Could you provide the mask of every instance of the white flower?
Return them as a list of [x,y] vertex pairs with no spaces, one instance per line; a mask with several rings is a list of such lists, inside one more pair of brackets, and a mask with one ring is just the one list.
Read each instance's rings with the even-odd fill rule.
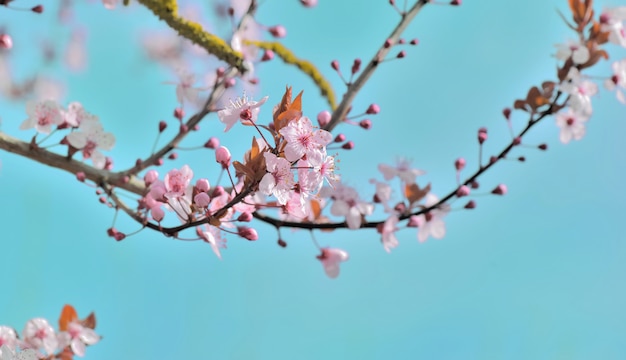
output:
[[43,348],[49,356],[52,354],[58,349],[58,340],[54,330],[45,318],[34,318],[27,322],[23,331],[24,340],[28,346],[29,345],[36,349]]
[[83,357],[85,354],[86,345],[91,345],[95,344],[100,340],[100,336],[96,334],[94,330],[83,326],[76,322],[70,322],[67,327],[67,331],[61,332],[58,336],[60,347],[63,348],[69,345],[71,349],[78,357]]
[[115,143],[115,138],[113,134],[104,132],[104,131],[97,117],[84,118],[77,131],[75,131],[67,135],[67,139],[70,144],[81,151],[83,155],[83,159],[87,159],[91,158],[95,167],[100,169],[104,168],[106,161],[104,155],[98,151],[98,149],[111,150]]
[[556,57],[560,60],[565,61],[571,57],[574,64],[584,64],[589,60],[590,54],[588,49],[585,45],[575,41],[570,40],[564,44],[556,44],[557,50]]
[[23,130],[29,129],[34,127],[37,132],[44,134],[50,134],[52,125],[58,125],[62,124],[64,120],[59,106],[54,101],[46,100],[48,101],[38,102],[31,101],[26,104],[26,111],[29,117],[20,125],[20,129]]
[[333,137],[328,131],[321,129],[314,130],[313,125],[308,117],[302,117],[295,121],[291,121],[288,125],[282,128],[279,132],[287,142],[285,149],[285,158],[291,162],[299,160],[305,156],[308,163],[314,166],[320,166],[326,159],[326,145],[332,141]]
[[567,144],[573,139],[578,140],[582,139],[586,132],[585,124],[588,118],[582,114],[576,112],[570,108],[566,111],[557,113],[555,117],[557,125],[561,128],[559,139],[562,143]]
[[410,161],[406,159],[399,159],[397,162],[395,167],[384,164],[379,164],[378,167],[379,171],[382,173],[385,180],[388,181],[397,176],[406,184],[414,184],[417,176],[425,175],[425,171],[419,169],[411,168],[410,165]]
[[267,172],[263,177],[259,185],[260,192],[266,195],[274,195],[277,199],[279,204],[285,205],[289,199],[290,195],[289,194],[294,184],[294,177],[291,171],[291,163],[284,158],[280,158],[272,153],[266,152],[263,154],[266,160]]
[[372,214],[374,207],[372,204],[365,202],[360,199],[356,190],[350,187],[339,184],[337,184],[331,196],[334,200],[333,204],[331,207],[331,213],[336,216],[345,216],[348,228],[352,229],[356,229],[360,228],[364,216]]
[[595,95],[598,91],[598,88],[596,84],[585,79],[584,81],[577,68],[572,67],[569,72],[567,78],[560,85],[560,89],[570,95],[570,97],[568,105],[576,112],[588,117],[592,115],[592,110],[591,97]]
[[604,84],[606,89],[610,91],[615,90],[617,98],[621,103],[626,104],[626,99],[625,94],[621,92],[620,88],[626,89],[626,59],[622,59],[621,61],[617,61],[612,64],[613,74],[610,78],[606,80]]
[[[450,210],[447,206],[442,205],[441,208],[434,209],[425,214],[419,215],[416,219],[418,223],[418,232],[417,237],[419,242],[424,242],[431,236],[436,239],[442,239],[445,235],[446,232],[445,223],[443,219]],[[435,205],[439,200],[436,195],[430,193],[425,196],[425,206],[428,207]]]

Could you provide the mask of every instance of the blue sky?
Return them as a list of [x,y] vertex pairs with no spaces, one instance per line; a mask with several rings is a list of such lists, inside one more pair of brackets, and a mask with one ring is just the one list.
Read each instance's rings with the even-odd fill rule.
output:
[[[326,278],[307,232],[281,231],[289,247],[278,248],[274,229],[258,223],[260,239],[253,243],[232,236],[220,262],[205,243],[174,241],[147,230],[118,243],[105,235],[114,213],[99,203],[94,189],[77,183],[71,175],[7,153],[0,154],[0,198],[6,206],[2,217],[0,323],[21,329],[29,318],[43,316],[55,322],[64,303],[73,303],[81,316],[95,310],[102,342],[88,349],[86,359],[136,358],[141,359],[316,359],[320,358],[405,359],[620,359],[626,354],[626,287],[622,278],[626,270],[623,219],[626,108],[604,91],[594,101],[594,114],[584,140],[561,145],[553,117],[544,121],[524,139],[527,144],[548,143],[548,152],[521,147],[516,154],[526,156],[527,162],[505,161],[480,179],[484,193],[499,183],[506,183],[510,192],[505,197],[476,196],[478,207],[471,211],[453,211],[447,218],[447,237],[418,244],[414,229],[399,231],[399,247],[387,255],[375,231],[340,231],[315,236],[323,246],[343,247],[351,256],[336,280]],[[497,153],[507,142],[508,131],[500,110],[525,94],[529,87],[555,78],[554,44],[574,37],[555,11],[567,12],[566,0],[530,0],[523,2],[466,1],[459,7],[428,5],[407,30],[406,39],[420,38],[420,46],[407,48],[407,58],[384,63],[356,99],[354,109],[364,109],[374,101],[382,107],[369,132],[349,125],[337,128],[357,144],[354,151],[340,153],[340,171],[343,181],[371,197],[370,178],[378,175],[375,166],[406,156],[428,173],[419,180],[433,183],[433,191],[440,196],[454,187],[454,158],[465,156],[470,169],[477,165],[476,129],[484,125],[490,129],[485,153]],[[166,27],[139,5],[107,12],[98,2],[75,5],[74,21],[88,29],[89,67],[77,75],[55,65],[44,66],[34,55],[42,34],[67,38],[68,30],[55,24],[53,10],[40,14],[2,10],[0,20],[14,36],[17,76],[40,70],[67,83],[66,101],[81,101],[118,139],[111,155],[120,170],[151,150],[157,119],[169,119],[176,102],[174,87],[162,84],[175,78],[160,66],[148,63],[137,48],[140,31]],[[283,42],[297,54],[317,64],[341,94],[342,85],[328,65],[335,58],[347,69],[355,57],[370,59],[400,17],[383,1],[321,1],[315,9],[305,9],[295,1],[264,1],[258,19],[266,25],[283,24],[289,32]],[[303,111],[312,118],[326,106],[309,79],[276,61],[257,68],[262,83],[250,96],[270,96],[269,105],[278,102],[286,84],[305,91]],[[197,167],[196,175],[216,179],[213,154],[207,151],[180,153],[179,160],[166,162],[160,172],[189,163]],[[216,135],[240,157],[251,135],[241,127],[224,136],[215,116],[201,127],[201,137]],[[25,117],[24,104],[1,102],[2,131],[27,139],[30,134],[16,130]],[[121,215],[115,226],[130,233],[138,226]],[[609,75],[608,62],[589,72],[596,77]],[[526,120],[521,113],[512,117],[518,130]],[[613,47],[614,61],[626,54]],[[264,107],[260,116],[270,116],[271,106]]]

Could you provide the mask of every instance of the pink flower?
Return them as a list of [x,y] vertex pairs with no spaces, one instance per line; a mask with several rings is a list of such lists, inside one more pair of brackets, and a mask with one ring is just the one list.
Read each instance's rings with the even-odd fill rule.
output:
[[584,64],[589,60],[590,54],[588,48],[584,45],[579,42],[570,40],[564,44],[560,44],[554,45],[557,47],[557,51],[556,55],[557,59],[564,61],[571,57],[574,64]]
[[265,158],[268,173],[264,175],[259,185],[259,190],[266,195],[274,195],[277,199],[279,204],[284,205],[289,198],[289,194],[294,184],[294,176],[291,170],[291,163],[284,158],[280,158],[272,153],[266,152],[263,154]]
[[626,59],[622,59],[621,61],[614,62],[612,65],[613,72],[613,76],[605,81],[605,88],[610,91],[615,90],[617,98],[621,103],[626,104],[626,96],[620,90],[620,88],[626,89]]
[[[424,242],[431,236],[436,239],[441,239],[445,236],[446,230],[443,219],[449,211],[448,207],[442,204],[441,208],[434,209],[425,214],[419,215],[411,219],[418,227],[418,232],[417,236],[419,242]],[[425,207],[429,207],[434,205],[439,201],[438,197],[430,193],[425,196]]]
[[601,30],[609,32],[609,42],[616,44],[623,47],[626,47],[626,30],[623,23],[626,19],[626,6],[622,6],[603,10],[600,16]]
[[204,89],[198,88],[193,86],[195,82],[195,78],[194,74],[188,73],[182,71],[178,73],[179,79],[179,83],[174,83],[168,82],[168,84],[176,84],[176,91],[177,101],[184,106],[185,100],[190,104],[194,104],[198,103],[198,98],[199,92]]
[[321,165],[326,158],[326,150],[325,146],[330,143],[333,139],[332,135],[327,131],[320,129],[314,131],[311,121],[306,117],[302,117],[298,120],[292,121],[278,132],[283,136],[287,142],[285,149],[285,156],[288,161],[293,162],[298,160],[306,156],[306,160],[313,166]]
[[111,10],[115,8],[119,0],[102,0],[102,2],[105,8],[109,10]]
[[220,229],[211,225],[205,224],[204,229],[201,227],[196,227],[196,231],[202,240],[208,243],[211,247],[213,251],[220,260],[222,259],[220,249],[226,249],[226,239],[222,238]]
[[390,166],[385,164],[379,164],[378,167],[379,171],[383,174],[384,179],[388,181],[397,176],[406,184],[414,184],[417,176],[425,175],[425,171],[413,168],[410,168],[410,161],[406,159],[399,159],[395,167]]
[[[10,349],[15,349],[15,347],[17,343],[17,335],[14,329],[10,327],[6,326],[0,326],[0,347],[5,346],[9,348]],[[0,356],[2,356],[2,351],[0,351]]]
[[44,134],[50,134],[52,125],[58,125],[62,124],[64,120],[62,116],[61,110],[55,102],[48,100],[41,102],[35,102],[31,101],[27,103],[26,110],[28,117],[20,126],[21,130],[29,129],[34,127],[37,132]]
[[399,220],[397,215],[391,215],[384,223],[381,228],[380,232],[382,236],[382,240],[381,240],[385,250],[390,253],[393,248],[397,247],[399,243],[395,235],[395,232],[400,229],[397,226]]
[[70,145],[82,151],[83,159],[91,159],[95,168],[103,169],[105,165],[106,160],[103,154],[99,152],[98,148],[105,150],[111,150],[115,143],[115,138],[112,133],[105,133],[97,117],[83,119],[77,131],[75,131],[67,135],[67,139]]
[[71,35],[70,40],[65,51],[65,62],[69,69],[73,71],[81,71],[85,69],[87,65],[87,55],[88,57],[86,46],[86,35],[84,31],[78,30],[74,30]]
[[585,124],[588,118],[582,114],[572,111],[574,110],[570,108],[565,111],[556,114],[556,124],[561,128],[559,137],[561,142],[565,144],[569,143],[572,139],[579,140],[583,138],[586,132]]
[[164,184],[167,192],[163,195],[167,198],[170,199],[181,197],[188,191],[190,182],[193,177],[193,172],[189,166],[185,165],[179,170],[175,169],[170,170],[165,176],[164,180]]
[[268,96],[264,97],[258,102],[250,100],[244,94],[244,96],[233,101],[232,100],[226,109],[218,111],[218,117],[220,121],[226,125],[224,132],[226,132],[232,128],[237,121],[256,122],[258,117],[258,114],[260,110],[260,106],[267,102]]
[[350,258],[347,252],[341,249],[335,248],[321,248],[321,254],[317,256],[317,259],[321,261],[323,266],[326,273],[329,278],[335,278],[339,275],[341,262],[345,262]]
[[35,349],[39,349],[43,347],[47,354],[50,355],[56,351],[58,347],[58,340],[53,328],[50,325],[46,319],[42,318],[34,318],[27,322],[23,331],[23,339],[28,346],[31,346]]
[[364,216],[372,214],[374,207],[372,204],[360,200],[359,196],[355,189],[339,184],[335,188],[333,193],[331,196],[334,200],[331,210],[331,214],[338,216],[345,216],[347,225],[351,229],[357,229],[361,227]]
[[76,322],[70,322],[67,327],[67,331],[61,332],[58,336],[60,345],[59,347],[63,348],[70,345],[71,350],[78,356],[82,358],[85,354],[86,345],[93,345],[100,341],[100,336],[96,334],[94,330],[83,326]]

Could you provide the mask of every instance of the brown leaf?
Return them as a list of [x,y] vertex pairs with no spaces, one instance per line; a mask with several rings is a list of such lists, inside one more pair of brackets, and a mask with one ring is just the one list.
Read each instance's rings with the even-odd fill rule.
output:
[[527,111],[527,105],[526,101],[519,99],[514,102],[514,109],[518,109],[520,110]]
[[95,329],[96,325],[96,320],[95,313],[93,312],[91,312],[86,318],[80,321],[81,325],[83,325],[83,326],[91,329]]
[[273,113],[273,118],[274,122],[276,122],[279,115],[284,112],[288,109],[291,102],[292,94],[292,88],[288,86],[287,86],[284,94],[274,114]]
[[298,119],[302,116],[302,106],[301,99],[303,92],[301,91],[296,97],[286,110],[279,114],[275,120],[274,125],[276,133],[278,133],[284,127],[288,125],[290,121]]
[[425,197],[430,191],[431,187],[430,183],[422,189],[415,183],[411,184],[405,186],[404,190],[405,196],[409,201],[411,205],[419,201]]

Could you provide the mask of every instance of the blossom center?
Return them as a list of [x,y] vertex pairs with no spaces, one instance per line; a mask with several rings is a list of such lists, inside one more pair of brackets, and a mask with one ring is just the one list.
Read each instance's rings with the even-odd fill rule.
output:
[[568,126],[572,126],[574,124],[575,120],[573,117],[570,117],[566,119],[566,122]]
[[250,109],[248,108],[243,110],[240,113],[240,118],[243,120],[252,120],[252,113]]

